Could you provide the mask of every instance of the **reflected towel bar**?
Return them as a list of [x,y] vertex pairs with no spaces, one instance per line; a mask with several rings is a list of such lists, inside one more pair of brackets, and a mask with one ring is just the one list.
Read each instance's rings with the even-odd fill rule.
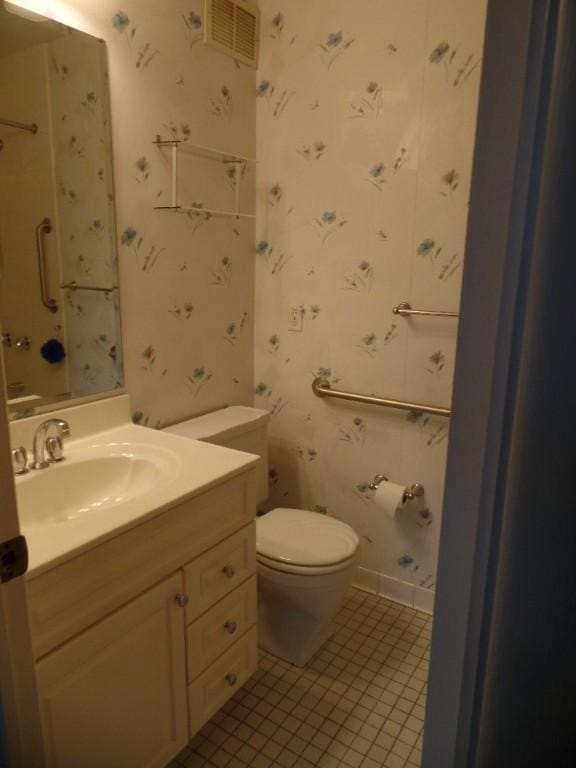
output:
[[428,413],[434,415],[447,417],[451,417],[451,409],[412,402],[387,399],[380,397],[336,390],[332,389],[330,382],[326,378],[316,377],[312,384],[312,389],[315,395],[319,397],[328,397],[393,408],[401,410]]
[[38,130],[38,126],[34,123],[27,124],[2,118],[0,118],[0,125],[15,128],[22,130],[27,131],[33,134],[36,134]]
[[79,290],[80,291],[92,291],[97,292],[110,293],[118,289],[115,285],[109,288],[105,287],[83,285],[79,284],[75,281],[71,281],[60,285],[60,288],[73,291]]
[[455,312],[424,310],[413,309],[408,302],[402,302],[394,307],[392,311],[395,314],[405,317],[414,315],[417,316],[423,316],[446,317],[455,318],[459,317],[459,313]]

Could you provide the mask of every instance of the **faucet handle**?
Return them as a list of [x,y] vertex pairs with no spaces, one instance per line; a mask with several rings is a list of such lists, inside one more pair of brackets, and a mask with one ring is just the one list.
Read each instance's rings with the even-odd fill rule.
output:
[[47,460],[52,463],[62,461],[64,458],[64,450],[62,437],[58,435],[59,436],[51,436],[47,438],[46,442]]
[[18,338],[15,342],[16,348],[27,351],[31,349],[31,341],[27,336],[23,336]]
[[28,472],[27,461],[28,463],[27,450],[22,446],[19,447],[11,451],[12,458],[12,462],[14,474],[18,475],[22,475]]

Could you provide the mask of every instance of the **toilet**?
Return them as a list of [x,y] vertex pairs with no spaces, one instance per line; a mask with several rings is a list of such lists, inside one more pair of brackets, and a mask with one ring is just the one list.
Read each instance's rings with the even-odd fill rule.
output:
[[[256,519],[258,598],[258,618],[259,644],[262,649],[298,666],[304,666],[336,629],[333,620],[351,583],[356,569],[359,544],[358,536],[349,525],[319,513],[300,509],[276,508]],[[262,504],[268,496],[268,470],[267,427],[270,413],[263,410],[241,406],[232,406],[165,428],[171,433],[259,455],[262,460],[257,467],[257,503]]]

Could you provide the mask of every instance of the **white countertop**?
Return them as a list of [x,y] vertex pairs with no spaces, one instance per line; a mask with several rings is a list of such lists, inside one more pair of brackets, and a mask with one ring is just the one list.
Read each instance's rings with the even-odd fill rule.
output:
[[[26,536],[29,552],[29,567],[26,578],[31,580],[43,572],[133,527],[179,503],[203,492],[255,465],[259,459],[254,455],[131,424],[125,424],[75,440],[70,438],[65,441],[65,460],[61,463],[53,464],[47,469],[33,470],[15,480],[19,502],[22,533]],[[111,504],[96,504],[77,515],[61,516],[58,507],[64,506],[57,499],[81,495],[82,473],[90,459],[111,456],[127,456],[126,462],[134,458],[153,456],[159,467],[152,483],[145,470],[131,483],[134,488],[140,482],[145,490],[124,499],[120,493]],[[46,490],[44,500],[39,500],[36,490],[30,495],[31,484],[42,473],[51,473],[49,487],[57,488],[51,503],[51,494]],[[27,497],[33,499],[34,515],[23,508]],[[57,486],[61,480],[71,487]],[[76,472],[74,465],[85,464]]]

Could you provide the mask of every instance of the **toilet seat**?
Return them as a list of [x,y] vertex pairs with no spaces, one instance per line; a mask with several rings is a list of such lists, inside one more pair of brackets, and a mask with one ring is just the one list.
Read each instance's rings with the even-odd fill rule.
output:
[[347,524],[318,513],[299,509],[277,508],[257,519],[256,526],[257,541],[256,545],[258,562],[270,569],[283,572],[304,575],[322,575],[346,569],[354,558],[359,546],[359,540],[354,530]]
[[257,554],[257,561],[258,565],[280,573],[291,574],[305,576],[320,576],[335,573],[347,569],[350,564],[354,561],[354,557],[348,559],[335,564],[323,566],[316,566],[294,565],[284,562],[267,558],[261,555]]

